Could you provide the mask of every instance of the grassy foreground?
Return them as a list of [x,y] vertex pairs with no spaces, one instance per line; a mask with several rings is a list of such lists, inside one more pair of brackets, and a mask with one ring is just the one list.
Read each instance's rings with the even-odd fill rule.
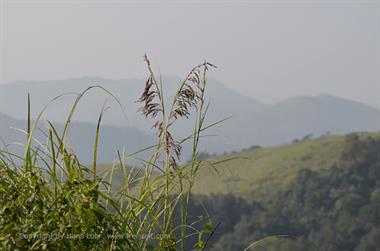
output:
[[[0,245],[3,250],[184,250],[188,236],[196,236],[197,241],[191,244],[194,250],[205,250],[214,229],[208,217],[199,216],[197,222],[188,222],[188,207],[191,202],[191,195],[196,177],[202,165],[202,161],[197,160],[199,138],[202,131],[208,128],[204,124],[208,106],[204,97],[206,88],[207,72],[213,65],[206,62],[194,67],[179,86],[171,105],[165,106],[163,99],[162,84],[154,75],[148,58],[144,56],[149,75],[139,101],[141,105],[140,112],[148,118],[154,120],[152,128],[157,132],[157,144],[132,154],[118,153],[114,163],[105,173],[98,173],[97,150],[102,118],[105,108],[101,111],[98,122],[93,148],[93,162],[91,166],[82,165],[67,143],[71,119],[82,98],[94,89],[104,91],[117,100],[113,95],[100,86],[91,86],[78,95],[62,132],[58,132],[52,123],[48,121],[48,130],[42,130],[46,137],[43,144],[33,137],[35,132],[46,108],[39,113],[32,125],[30,98],[28,104],[28,123],[26,131],[26,141],[23,145],[25,152],[24,156],[19,156],[9,151],[6,145],[0,152]],[[176,139],[171,135],[171,130],[179,119],[189,118],[191,110],[195,111],[195,122],[194,129],[186,139]],[[127,168],[126,164],[128,159],[143,151],[153,151],[151,157],[145,160],[140,168]],[[192,143],[191,160],[187,165],[178,165],[182,150],[182,144],[188,141]],[[122,173],[122,184],[117,191],[111,190],[115,172]]]

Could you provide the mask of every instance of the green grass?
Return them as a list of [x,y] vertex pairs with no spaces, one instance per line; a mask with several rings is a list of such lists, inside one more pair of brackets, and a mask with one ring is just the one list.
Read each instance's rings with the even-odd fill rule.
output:
[[[344,136],[331,136],[322,138],[304,141],[276,147],[261,148],[253,150],[245,150],[233,155],[226,156],[226,158],[238,158],[216,166],[220,175],[209,169],[203,169],[197,179],[197,183],[193,191],[195,193],[209,195],[213,193],[230,193],[244,197],[248,199],[264,200],[287,186],[294,178],[299,170],[306,168],[323,172],[333,166],[338,160],[343,148],[344,140]],[[380,133],[372,133],[371,136],[380,137]],[[364,137],[369,134],[361,134]]]
[[[205,103],[206,73],[212,65],[206,62],[194,67],[179,86],[171,105],[167,107],[163,101],[162,83],[156,80],[147,57],[145,59],[150,74],[145,84],[144,91],[139,100],[142,105],[140,110],[143,115],[156,121],[153,127],[157,135],[157,144],[131,154],[119,153],[113,164],[109,167],[97,164],[98,141],[101,130],[101,121],[104,109],[100,113],[94,143],[89,146],[93,151],[93,163],[88,166],[82,165],[67,143],[72,118],[81,100],[91,91],[96,89],[104,92],[121,104],[113,94],[100,86],[91,86],[78,95],[71,109],[62,133],[58,133],[53,123],[48,121],[47,131],[43,131],[46,137],[43,144],[33,137],[46,108],[61,96],[55,98],[37,115],[33,124],[31,116],[31,100],[28,96],[28,114],[26,136],[26,143],[20,142],[26,153],[22,156],[18,156],[5,148],[0,150],[0,245],[3,250],[154,250],[185,250],[185,243],[190,235],[198,236],[197,241],[191,245],[194,250],[200,251],[205,249],[214,230],[210,218],[200,217],[196,222],[188,222],[188,208],[191,201],[191,192],[203,162],[196,159],[200,134],[208,128],[204,123],[208,107]],[[189,115],[192,107],[195,111],[196,122],[190,136],[184,139],[173,138],[171,131],[178,119],[186,119]],[[127,167],[126,163],[137,154],[151,149],[154,153],[137,168]],[[191,152],[192,160],[186,165],[177,164],[182,150],[182,143],[191,141],[193,147]],[[201,228],[194,227],[195,223]]]

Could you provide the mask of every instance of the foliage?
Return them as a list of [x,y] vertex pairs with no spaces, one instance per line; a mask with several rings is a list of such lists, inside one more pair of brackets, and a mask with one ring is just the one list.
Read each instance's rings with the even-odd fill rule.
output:
[[[207,208],[212,214],[215,223],[227,224],[213,239],[211,250],[242,250],[255,241],[259,241],[252,250],[332,250],[353,250],[358,251],[379,250],[380,246],[378,241],[380,230],[380,205],[379,200],[380,182],[380,137],[362,136],[355,134],[345,136],[342,152],[337,163],[327,170],[311,170],[305,167],[299,171],[294,179],[286,188],[276,191],[275,195],[271,195],[269,199],[256,202],[254,197],[250,198],[251,203],[244,199],[236,197],[233,204],[230,199],[234,195],[212,195],[207,198],[201,196],[201,201],[207,201]],[[293,238],[273,238],[276,236],[288,236]]]
[[[180,85],[170,106],[166,107],[163,101],[162,83],[156,80],[149,61],[145,55],[145,61],[148,67],[149,75],[144,91],[139,100],[142,104],[140,111],[148,118],[155,119],[154,127],[158,136],[158,143],[136,153],[128,154],[118,152],[113,166],[101,177],[98,171],[97,154],[98,143],[101,131],[101,122],[105,109],[100,112],[93,150],[93,164],[89,167],[83,166],[67,143],[71,120],[81,99],[92,89],[99,89],[107,93],[118,101],[113,95],[100,86],[93,86],[78,94],[64,128],[60,133],[49,120],[47,132],[37,127],[46,107],[37,115],[34,125],[31,123],[30,98],[28,109],[27,141],[24,145],[25,156],[17,156],[5,147],[0,153],[0,243],[3,250],[13,250],[17,248],[26,250],[184,250],[188,236],[196,235],[196,239],[191,245],[194,250],[204,250],[214,230],[209,217],[197,217],[197,222],[188,222],[188,208],[191,203],[191,192],[202,161],[197,159],[199,138],[202,132],[208,128],[204,123],[208,106],[205,102],[206,78],[207,71],[214,66],[206,62],[193,68]],[[186,139],[175,139],[170,132],[177,120],[189,117],[193,109],[195,111],[196,123],[193,131]],[[192,160],[185,165],[178,165],[183,143],[189,141],[192,145]],[[130,158],[138,158],[138,153],[153,150],[152,157],[142,161],[141,167],[127,168],[126,163]],[[122,185],[116,192],[111,189],[115,172],[122,173]],[[46,134],[46,144],[38,142],[33,136],[38,129]]]

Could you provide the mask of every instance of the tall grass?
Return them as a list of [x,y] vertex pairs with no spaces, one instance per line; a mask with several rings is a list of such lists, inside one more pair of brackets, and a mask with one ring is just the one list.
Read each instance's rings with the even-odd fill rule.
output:
[[[104,109],[100,113],[96,130],[93,148],[93,162],[91,166],[82,165],[75,153],[71,151],[67,141],[72,118],[82,98],[93,89],[104,91],[117,100],[114,96],[101,86],[91,86],[78,95],[72,107],[62,132],[59,132],[52,122],[48,121],[48,130],[44,131],[45,143],[39,142],[34,136],[39,127],[39,123],[47,106],[39,113],[33,123],[31,116],[31,102],[28,96],[28,115],[24,156],[19,156],[5,148],[0,151],[0,242],[3,250],[185,250],[189,236],[197,236],[197,241],[192,244],[194,250],[204,250],[215,230],[209,218],[200,216],[198,222],[188,222],[188,207],[191,202],[191,192],[203,162],[197,159],[200,135],[203,131],[216,124],[206,126],[205,122],[208,106],[205,97],[208,70],[215,67],[207,61],[194,67],[180,84],[171,104],[167,106],[164,101],[163,82],[154,75],[149,59],[145,56],[149,75],[140,99],[141,107],[140,112],[148,118],[156,120],[152,127],[157,133],[157,144],[131,154],[119,152],[111,168],[103,175],[99,175],[97,168],[98,143]],[[171,132],[177,120],[190,118],[191,114],[195,116],[194,130],[185,139],[176,139]],[[134,168],[127,166],[128,160],[140,153],[154,149],[153,154],[143,162],[142,166]],[[179,164],[182,151],[182,145],[186,142],[192,142],[191,161],[185,164]],[[117,171],[123,175],[123,186],[116,190],[112,187],[113,177]],[[56,97],[53,102],[61,97]]]

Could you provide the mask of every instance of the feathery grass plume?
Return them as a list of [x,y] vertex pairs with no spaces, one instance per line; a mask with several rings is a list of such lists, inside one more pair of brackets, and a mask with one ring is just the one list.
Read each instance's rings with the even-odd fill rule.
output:
[[[153,167],[161,155],[163,159],[163,174],[165,186],[163,198],[162,202],[163,206],[163,224],[166,232],[173,227],[173,210],[179,203],[181,218],[181,223],[180,232],[181,236],[180,247],[184,251],[187,230],[188,226],[187,222],[188,206],[190,202],[191,192],[195,179],[202,162],[196,161],[196,157],[200,132],[205,129],[203,125],[208,106],[205,106],[205,92],[207,79],[206,74],[210,67],[215,68],[213,64],[206,62],[194,67],[180,84],[175,94],[171,105],[167,113],[164,105],[162,82],[157,81],[153,72],[151,64],[146,54],[144,57],[150,75],[146,81],[144,91],[139,100],[143,104],[139,111],[147,117],[156,118],[160,113],[160,119],[156,120],[152,127],[156,130],[159,140],[155,153],[152,157],[150,162]],[[182,140],[175,140],[170,130],[177,120],[181,118],[189,119],[191,107],[195,110],[196,122],[192,136]],[[191,164],[179,166],[178,162],[180,158],[182,150],[182,144],[189,139],[193,139],[192,160]],[[179,194],[174,201],[170,199],[173,193]],[[198,248],[206,244],[200,240]],[[207,229],[211,234],[211,227]]]

